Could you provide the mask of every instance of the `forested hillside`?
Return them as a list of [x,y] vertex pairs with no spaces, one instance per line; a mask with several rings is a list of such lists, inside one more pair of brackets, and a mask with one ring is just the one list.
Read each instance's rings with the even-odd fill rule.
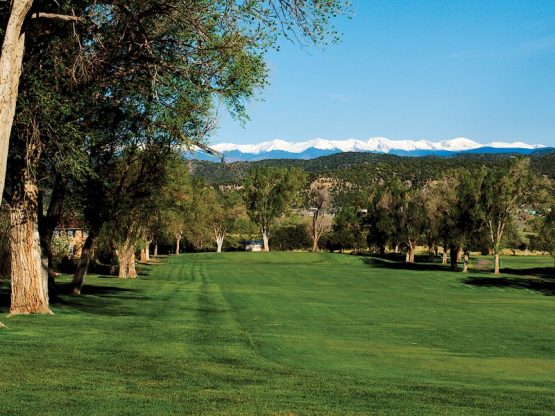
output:
[[[360,185],[382,179],[386,180],[392,177],[397,177],[404,181],[409,180],[417,185],[450,169],[463,168],[474,169],[483,165],[490,166],[496,165],[513,156],[509,154],[468,154],[451,157],[407,157],[383,154],[346,152],[309,160],[287,160],[283,159],[252,162],[244,162],[222,163],[193,160],[188,162],[191,173],[201,177],[213,184],[233,184],[241,182],[250,168],[255,166],[297,167],[308,173],[311,178],[323,176],[336,178],[353,184]],[[555,179],[555,151],[546,153],[541,151],[530,155],[532,169],[542,175],[547,175],[550,179]]]

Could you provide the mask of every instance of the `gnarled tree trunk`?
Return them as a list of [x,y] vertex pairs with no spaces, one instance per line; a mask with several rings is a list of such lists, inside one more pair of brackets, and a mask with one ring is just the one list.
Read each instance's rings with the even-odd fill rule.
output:
[[27,182],[20,193],[12,198],[10,209],[10,241],[11,263],[11,284],[12,288],[10,314],[21,314],[50,313],[48,291],[48,259],[42,255],[38,224],[38,187],[32,183]]
[[25,34],[22,30],[24,22],[33,4],[33,0],[12,0],[9,20],[5,30],[0,59],[0,200],[4,189],[10,136],[15,114],[19,83],[24,52],[25,38]]
[[116,255],[118,259],[119,269],[118,273],[118,277],[126,279],[129,278],[136,278],[137,276],[135,265],[135,248],[128,237],[116,250]]
[[127,252],[128,253],[127,268],[127,278],[137,278],[138,275],[136,269],[135,249],[134,245],[131,244]]

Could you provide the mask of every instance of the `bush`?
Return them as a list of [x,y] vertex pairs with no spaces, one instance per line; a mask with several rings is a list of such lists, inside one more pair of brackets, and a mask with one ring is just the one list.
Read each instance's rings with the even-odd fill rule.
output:
[[275,230],[270,240],[270,249],[282,251],[307,249],[311,247],[311,238],[308,232],[306,225],[302,224],[298,224],[294,225],[289,225],[283,226]]

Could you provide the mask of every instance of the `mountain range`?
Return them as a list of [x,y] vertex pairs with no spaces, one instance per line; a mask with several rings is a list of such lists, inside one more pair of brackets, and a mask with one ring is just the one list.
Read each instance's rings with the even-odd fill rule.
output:
[[[218,152],[228,161],[252,161],[268,159],[310,159],[345,152],[362,152],[390,154],[404,156],[424,156],[433,155],[446,157],[462,153],[508,153],[529,154],[541,149],[546,150],[546,146],[538,144],[529,144],[522,142],[493,142],[486,144],[481,144],[466,138],[459,138],[435,142],[427,140],[394,140],[378,137],[362,140],[355,139],[337,140],[316,139],[298,142],[291,142],[283,140],[276,140],[254,144],[241,144],[225,143],[215,144],[210,147]],[[217,158],[199,150],[193,154],[195,158],[203,160],[216,160]]]

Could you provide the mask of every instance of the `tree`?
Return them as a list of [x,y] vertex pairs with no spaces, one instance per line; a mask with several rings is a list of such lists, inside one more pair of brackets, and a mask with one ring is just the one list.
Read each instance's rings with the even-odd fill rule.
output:
[[408,186],[397,179],[393,179],[390,183],[387,184],[379,199],[377,208],[383,211],[385,215],[381,215],[381,221],[377,226],[396,240],[404,243],[407,249],[406,254],[406,262],[410,263],[414,263],[414,256],[417,243],[423,231],[424,221],[424,215],[423,204],[424,194],[417,189]]
[[211,222],[215,240],[217,253],[221,252],[226,235],[234,229],[239,218],[244,215],[245,209],[239,193],[232,190],[226,191],[216,188],[210,188],[209,192],[213,194],[212,198],[213,202],[211,211],[208,215],[209,221]]
[[335,215],[332,227],[332,232],[328,240],[328,247],[333,250],[338,248],[342,251],[346,249],[361,249],[365,242],[365,238],[364,231],[361,225],[361,219],[357,214],[358,209],[354,207],[348,206],[340,209],[338,213]]
[[[63,87],[52,91],[65,97],[83,97],[82,112],[74,111],[71,125],[76,125],[90,158],[92,175],[88,184],[104,181],[102,163],[128,146],[138,148],[168,144],[204,147],[202,140],[212,125],[214,104],[222,100],[235,115],[244,116],[244,101],[265,83],[266,70],[262,53],[277,42],[274,29],[280,25],[288,31],[294,30],[316,42],[326,37],[328,18],[345,7],[340,1],[329,1],[324,8],[315,2],[258,2],[198,1],[181,3],[165,0],[148,2],[138,1],[104,4],[85,2],[63,2],[49,7],[75,11],[79,17],[33,11],[30,1],[14,0],[11,8],[0,7],[1,18],[8,21],[2,53],[0,88],[7,99],[0,104],[0,171],[5,170],[3,162],[9,139],[22,59],[26,71]],[[24,154],[27,165],[13,172],[18,188],[11,189],[12,204],[19,212],[12,220],[26,230],[14,242],[23,241],[30,255],[17,257],[23,267],[15,267],[14,273],[26,269],[36,273],[11,280],[17,293],[20,285],[39,289],[43,284],[28,284],[32,281],[41,281],[42,269],[46,264],[42,259],[41,246],[35,243],[34,235],[40,215],[39,204],[40,196],[31,167],[40,163],[42,157],[49,149],[42,130],[34,128],[27,148],[14,154]],[[94,239],[105,222],[113,219],[110,207],[87,217],[91,228],[75,278],[77,287],[85,275]],[[32,18],[33,22],[52,18],[83,23],[74,28],[61,29],[45,24],[34,31],[41,40],[30,44],[23,56],[24,36],[22,22]],[[24,295],[31,301],[28,307],[13,310],[36,312],[46,311],[41,305],[48,304],[47,292]],[[40,77],[45,56],[64,69],[60,73],[52,72],[46,77]],[[59,128],[69,123],[49,123],[59,138],[65,138]],[[108,129],[103,126],[106,115],[111,115],[116,129]],[[60,108],[55,106],[38,106],[39,111]],[[93,190],[99,201],[106,201],[98,191]],[[41,303],[33,302],[32,297],[41,297]],[[53,49],[43,47],[52,40]],[[17,63],[9,70],[3,65]]]
[[522,158],[513,158],[505,166],[495,167],[488,172],[483,181],[481,192],[481,205],[483,209],[486,226],[488,230],[491,245],[494,256],[494,273],[499,275],[500,271],[499,259],[501,244],[506,227],[519,208],[529,201],[534,189],[535,182],[529,168],[530,159]]
[[314,252],[318,250],[318,242],[321,236],[326,229],[324,221],[326,211],[330,205],[330,194],[329,187],[327,184],[320,182],[314,182],[310,185],[309,196],[309,208],[312,212],[312,219],[310,228],[310,232],[312,241],[312,251]]
[[537,220],[535,221],[534,228],[537,234],[533,240],[535,245],[535,248],[549,253],[554,258],[554,274],[555,272],[555,203],[551,202],[543,211]]
[[299,191],[303,185],[306,179],[306,174],[300,170],[295,168],[289,168],[291,169],[259,166],[250,171],[244,182],[244,195],[247,211],[249,216],[254,223],[258,225],[263,238],[265,251],[270,251],[269,238],[272,225],[277,218],[283,215],[289,210]]
[[4,190],[9,146],[10,136],[14,120],[20,80],[20,75],[22,71],[27,29],[32,26],[28,18],[54,20],[63,20],[76,22],[82,19],[78,17],[42,11],[42,13],[32,10],[34,0],[12,0],[8,8],[2,5],[2,20],[7,20],[3,36],[0,60],[0,96],[2,100],[0,104],[0,196]]

